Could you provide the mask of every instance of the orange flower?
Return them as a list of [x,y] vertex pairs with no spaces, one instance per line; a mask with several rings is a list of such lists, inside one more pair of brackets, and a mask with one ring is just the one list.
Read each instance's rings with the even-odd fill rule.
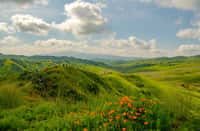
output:
[[139,108],[139,112],[142,112],[144,109],[145,108]]
[[104,111],[101,111],[100,114],[101,116],[105,115]]
[[108,119],[109,122],[112,122],[114,120],[112,119]]
[[80,124],[80,122],[78,121],[74,121],[74,124]]
[[132,119],[137,119],[137,116],[132,116]]
[[147,99],[146,98],[142,98],[143,101],[147,101]]
[[113,114],[115,111],[116,110],[112,110],[107,114]]
[[150,123],[148,122],[144,122],[144,125],[148,125]]
[[125,112],[121,115],[126,116],[128,114]]
[[88,131],[88,129],[84,128],[84,130],[82,131]]
[[126,104],[129,105],[127,106],[131,108],[132,107],[131,103]]
[[106,104],[111,105],[112,105],[112,102],[109,102]]
[[141,113],[137,113],[136,111],[135,115],[139,116],[140,114]]
[[122,128],[122,131],[126,131],[126,128]]
[[127,116],[131,119],[137,119],[137,116]]
[[121,118],[118,116],[116,116],[115,119],[117,119],[117,120]]

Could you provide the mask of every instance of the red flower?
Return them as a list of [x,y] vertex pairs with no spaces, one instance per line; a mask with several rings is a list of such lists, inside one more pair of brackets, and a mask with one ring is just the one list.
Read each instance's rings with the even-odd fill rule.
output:
[[142,112],[144,109],[145,108],[139,108],[139,112]]
[[137,116],[133,116],[132,119],[137,119]]
[[118,116],[116,116],[115,119],[117,119],[117,120],[121,118]]
[[112,123],[113,119],[108,119],[110,123],[111,121]]
[[122,128],[122,131],[126,131],[126,128]]
[[132,107],[131,103],[129,103],[127,104],[130,109]]
[[150,123],[148,122],[144,122],[144,125],[148,125]]
[[88,131],[88,129],[84,128],[84,130],[82,131]]
[[121,115],[126,116],[128,114],[125,112]]
[[115,111],[116,110],[112,110],[107,114],[113,114]]
[[141,114],[139,113],[135,113],[135,115],[139,116]]

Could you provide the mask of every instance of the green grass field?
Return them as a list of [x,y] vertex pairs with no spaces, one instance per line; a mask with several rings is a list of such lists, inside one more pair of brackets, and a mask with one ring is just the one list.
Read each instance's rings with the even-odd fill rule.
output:
[[200,56],[195,57],[158,58],[156,59],[138,60],[132,61],[109,62],[109,64],[104,64],[102,59],[101,62],[86,61],[78,59],[41,58],[23,57],[18,57],[14,58],[4,57],[0,59],[0,130],[5,131],[9,130],[46,131],[72,131],[163,131],[200,131]]

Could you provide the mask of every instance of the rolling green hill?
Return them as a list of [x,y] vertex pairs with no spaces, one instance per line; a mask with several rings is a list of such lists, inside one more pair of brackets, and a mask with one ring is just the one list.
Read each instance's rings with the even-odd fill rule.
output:
[[[32,57],[18,56],[4,56],[2,55],[0,59],[0,130],[87,130],[122,130],[122,128],[139,131],[148,130],[159,130],[163,131],[178,130],[195,131],[200,129],[199,125],[200,117],[200,94],[199,89],[200,81],[199,77],[200,73],[200,57],[187,57],[165,58],[118,62],[109,62],[111,65],[91,61],[65,57],[54,57],[36,56]],[[136,116],[131,116],[125,115],[138,110],[141,113],[136,112]],[[145,101],[152,103],[158,103],[149,106]],[[120,107],[127,102],[127,107]],[[131,100],[133,95],[134,101]],[[113,103],[120,104],[119,106]]]

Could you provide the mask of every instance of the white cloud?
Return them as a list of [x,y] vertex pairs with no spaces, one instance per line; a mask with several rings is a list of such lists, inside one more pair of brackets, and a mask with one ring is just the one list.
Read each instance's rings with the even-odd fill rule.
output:
[[3,46],[12,46],[18,44],[16,43],[20,43],[20,40],[17,38],[13,36],[7,36],[1,39],[0,40],[0,47]]
[[8,25],[7,23],[1,22],[0,23],[0,32],[4,32],[11,33],[15,32],[14,28],[13,27]]
[[11,20],[12,20],[13,25],[16,30],[16,31],[20,32],[33,33],[31,34],[42,35],[47,35],[49,30],[50,30],[51,27],[52,26],[43,20],[39,18],[35,17],[34,17],[30,15],[17,14],[17,15],[12,16]]
[[67,15],[68,19],[64,22],[60,24],[55,24],[54,26],[58,29],[66,32],[70,32],[76,35],[85,35],[89,34],[102,32],[105,29],[105,25],[107,21],[105,17],[102,14],[102,10],[103,6],[101,4],[85,2],[79,0],[72,3],[68,4],[65,5],[65,14]]
[[134,36],[131,36],[127,39],[117,39],[113,38],[105,40],[95,41],[101,44],[101,46],[106,47],[114,48],[125,49],[131,49],[138,50],[136,49],[143,50],[147,50],[152,51],[156,49],[156,44],[157,44],[156,40],[153,39],[148,41],[143,40],[138,38]]
[[200,40],[200,28],[195,29],[193,28],[187,28],[189,29],[184,29],[179,31],[176,35],[178,37],[186,39],[196,39]]
[[25,6],[23,5],[37,4],[47,5],[48,4],[48,0],[0,0],[0,3],[3,4],[17,4],[22,5]]
[[181,54],[182,55],[199,55],[200,53],[200,45],[196,44],[183,44],[185,45],[180,45],[177,50],[177,52]]
[[62,52],[72,51],[77,52],[85,53],[106,54],[124,56],[149,56],[147,57],[154,56],[159,56],[160,54],[160,50],[156,48],[156,41],[154,40],[147,41],[139,39],[135,37],[130,37],[127,39],[120,39],[122,40],[112,38],[112,39],[97,40],[85,41],[79,41],[63,40],[59,40],[54,38],[46,40],[40,40],[36,41],[32,44],[18,44],[15,46],[5,46],[4,48],[0,48],[0,52],[4,53],[15,54],[31,55],[40,54],[52,54]]
[[148,3],[153,3],[158,5],[162,7],[175,8],[184,10],[199,11],[200,9],[200,0],[135,0],[133,1],[138,1]]
[[5,46],[1,48],[0,47],[0,52],[2,53],[9,54],[26,55],[38,55],[43,54],[41,55],[51,54],[59,52],[68,51],[73,51],[80,52],[84,50],[88,47],[86,43],[82,42],[78,42],[67,40],[60,40],[53,38],[51,39],[45,40],[41,40],[35,41],[35,42],[31,44],[32,43],[26,44],[18,44],[14,46]]
[[39,40],[34,43],[34,45],[40,47],[45,47],[43,48],[48,47],[46,48],[50,47],[51,49],[51,47],[56,48],[76,48],[81,47],[82,49],[85,45],[84,41],[83,43],[70,41],[71,40],[58,40],[54,38],[51,39],[45,40]]
[[195,27],[191,28],[183,29],[177,32],[176,36],[180,38],[189,39],[196,39],[200,40],[200,21],[198,21],[192,25]]

